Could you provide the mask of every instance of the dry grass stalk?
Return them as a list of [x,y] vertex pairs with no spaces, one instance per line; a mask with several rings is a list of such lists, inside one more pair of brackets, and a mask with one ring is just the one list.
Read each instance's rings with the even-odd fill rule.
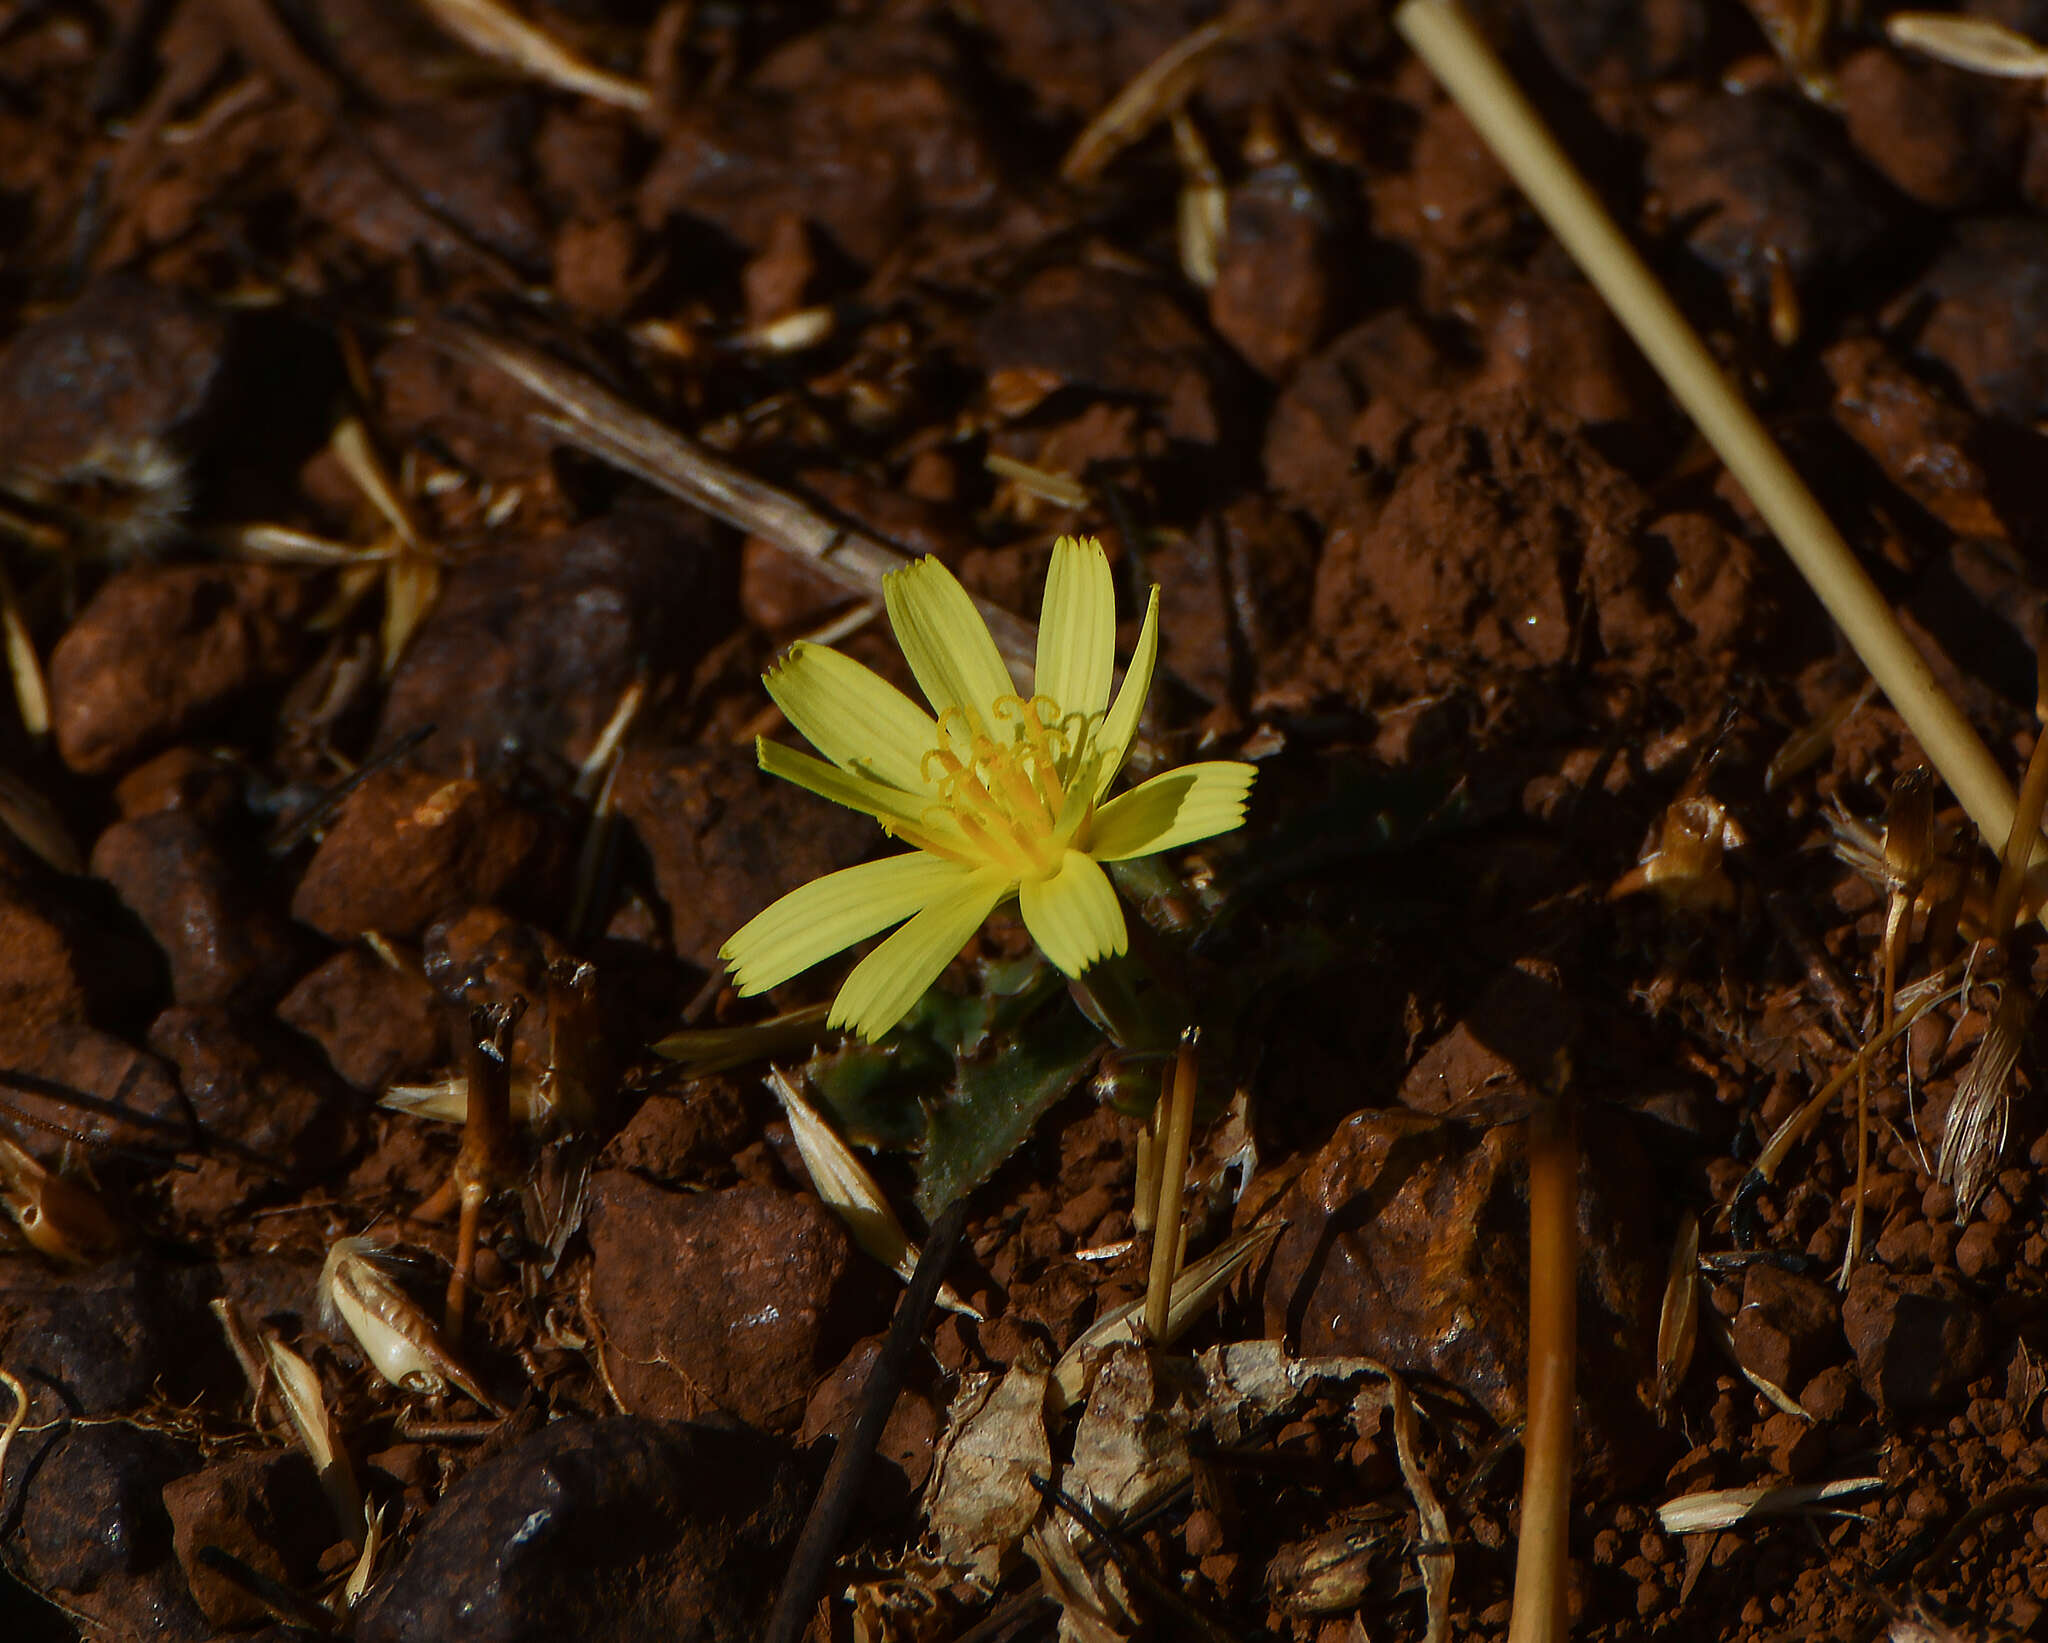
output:
[[84,872],[85,861],[52,801],[11,772],[0,769],[0,824],[57,872],[76,875]]
[[[454,354],[504,372],[550,406],[555,414],[535,418],[568,444],[613,465],[743,531],[805,561],[865,600],[881,603],[881,577],[908,564],[905,557],[876,538],[832,520],[785,491],[758,480],[642,412],[594,380],[530,346],[469,327],[447,327],[438,334]],[[1035,667],[1036,628],[1012,613],[977,598],[976,602],[1021,690],[1028,691]]]
[[1766,769],[1765,791],[1773,791],[1816,763],[1829,753],[1842,726],[1873,697],[1877,688],[1876,680],[1866,680],[1857,690],[1844,693],[1807,724],[1795,731],[1781,746]]
[[17,705],[25,731],[38,740],[48,735],[51,721],[48,691],[43,670],[31,636],[22,604],[12,579],[0,569],[0,637],[4,637],[7,661]]
[[1083,129],[1061,163],[1060,174],[1068,183],[1083,184],[1094,181],[1115,157],[1180,108],[1196,83],[1206,57],[1239,33],[1240,25],[1228,14],[1192,31],[1134,77]]
[[[1287,1223],[1276,1221],[1255,1226],[1230,1238],[1206,1256],[1183,1269],[1173,1283],[1165,1332],[1152,1338],[1158,1346],[1168,1346],[1182,1334],[1232,1282],[1268,1249]],[[1048,1390],[1049,1406],[1062,1412],[1083,1397],[1094,1364],[1113,1346],[1137,1340],[1143,1323],[1143,1298],[1125,1304],[1100,1318],[1072,1343],[1056,1364]]]
[[2043,806],[2048,804],[2048,633],[2037,636],[2037,736],[2022,781],[2012,822],[2003,842],[2000,871],[1991,906],[1988,935],[1993,942],[2007,942],[2016,924],[2029,865],[2036,852]]
[[1183,1245],[1187,1171],[1196,1092],[1198,1029],[1185,1031],[1176,1056],[1167,1107],[1165,1133],[1158,1146],[1157,1185],[1155,1191],[1156,1214],[1148,1278],[1145,1313],[1147,1328],[1154,1340],[1163,1340],[1167,1328],[1173,1282],[1179,1273],[1179,1259]]
[[1064,508],[1077,509],[1088,505],[1089,493],[1080,482],[1065,474],[1043,469],[991,451],[984,459],[984,468],[1027,496]]
[[513,1134],[510,1115],[511,1054],[513,1033],[524,1009],[524,1000],[514,999],[510,1005],[488,1004],[471,1011],[464,1047],[467,1087],[464,1133],[451,1178],[459,1206],[457,1248],[446,1295],[445,1330],[449,1341],[460,1341],[483,1208],[492,1192],[516,1179],[521,1163]]
[[491,0],[419,0],[425,10],[444,31],[480,55],[505,64],[543,83],[641,115],[652,107],[651,93],[645,86],[592,65],[517,14]]
[[1991,1022],[1959,1080],[1946,1119],[1936,1167],[1937,1180],[1950,1184],[1955,1194],[1955,1214],[1959,1223],[1967,1221],[1987,1192],[2006,1138],[2012,1097],[2011,1082],[2035,1003],[2031,992],[2014,980],[2003,985]]
[[1227,189],[1198,127],[1184,107],[1171,117],[1175,150],[1183,178],[1178,201],[1177,232],[1179,255],[1184,274],[1193,285],[1205,290],[1214,287],[1219,276],[1219,252],[1227,226]]
[[2013,826],[2015,795],[1997,763],[1956,705],[1942,691],[1886,601],[1796,472],[1556,142],[1483,38],[1453,0],[1405,0],[1395,14],[1396,26],[1441,82],[1592,282],[1749,497],[1979,829],[1989,838],[2005,839]]
[[1416,1555],[1426,1598],[1426,1643],[1447,1643],[1450,1636],[1450,1585],[1454,1570],[1453,1537],[1448,1517],[1420,1461],[1416,1409],[1408,1389],[1398,1377],[1388,1372],[1397,1461],[1405,1486],[1418,1511],[1418,1539],[1424,1548]]
[[1578,1148],[1573,1119],[1561,1096],[1544,1098],[1530,1117],[1527,1134],[1530,1213],[1530,1262],[1527,1419],[1523,1440],[1525,1458],[1519,1540],[1509,1628],[1509,1643],[1551,1643],[1568,1635],[1568,1537],[1573,1444],[1576,1347]]
[[1928,1010],[1962,992],[1961,985],[1953,985],[1916,993],[1910,1007],[1893,1021],[1891,1025],[1856,1051],[1848,1063],[1773,1133],[1760,1152],[1751,1172],[1766,1181],[1775,1180],[1775,1172],[1792,1147],[1810,1131],[1826,1108],[1868,1062],[1911,1027]]
[[13,1408],[4,1428],[0,1428],[0,1477],[4,1477],[6,1461],[13,1442],[21,1430],[26,1420],[29,1404],[28,1394],[21,1380],[10,1371],[0,1367],[0,1386],[4,1386],[11,1397]]

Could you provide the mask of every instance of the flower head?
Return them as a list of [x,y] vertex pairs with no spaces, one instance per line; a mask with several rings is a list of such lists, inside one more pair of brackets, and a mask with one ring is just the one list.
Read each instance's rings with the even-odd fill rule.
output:
[[884,578],[885,603],[893,630],[933,715],[855,660],[827,647],[798,643],[764,677],[770,696],[824,759],[761,738],[756,744],[761,768],[872,817],[913,850],[829,875],[786,895],[738,931],[721,950],[742,994],[759,993],[893,924],[902,926],[853,969],[835,1000],[829,1021],[875,1040],[897,1023],[998,905],[1014,895],[1033,941],[1070,977],[1128,946],[1124,913],[1101,863],[1155,854],[1240,826],[1254,768],[1239,762],[1204,762],[1165,772],[1116,797],[1107,797],[1128,755],[1158,655],[1158,593],[1153,591],[1133,658],[1112,702],[1116,598],[1108,560],[1096,539],[1061,538],[1055,546],[1042,608],[1033,695],[1022,696],[969,595],[939,561],[928,557]]

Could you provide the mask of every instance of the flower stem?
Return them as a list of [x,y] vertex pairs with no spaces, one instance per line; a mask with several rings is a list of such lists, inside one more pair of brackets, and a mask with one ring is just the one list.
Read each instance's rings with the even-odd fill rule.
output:
[[1527,1419],[1523,1442],[1525,1461],[1518,1551],[1508,1643],[1562,1643],[1569,1630],[1567,1578],[1569,1513],[1574,1425],[1578,1145],[1565,1095],[1544,1098],[1529,1119],[1530,1278]]

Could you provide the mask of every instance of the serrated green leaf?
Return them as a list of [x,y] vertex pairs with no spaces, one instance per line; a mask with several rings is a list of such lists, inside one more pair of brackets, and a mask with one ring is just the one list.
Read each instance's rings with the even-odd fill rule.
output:
[[961,1063],[945,1101],[931,1110],[917,1193],[918,1210],[929,1218],[989,1177],[1028,1136],[1040,1117],[1084,1078],[1103,1048],[1101,1036],[1068,1002],[1057,1001],[1033,1017],[1015,1036],[997,1040],[991,1054]]

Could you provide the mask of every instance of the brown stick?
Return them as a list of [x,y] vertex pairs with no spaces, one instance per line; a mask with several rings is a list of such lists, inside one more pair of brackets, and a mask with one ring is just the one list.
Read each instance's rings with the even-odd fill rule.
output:
[[484,1205],[491,1192],[515,1175],[519,1163],[510,1120],[510,1059],[513,1033],[525,1003],[515,999],[511,1005],[483,1005],[471,1011],[465,1049],[467,1092],[464,1134],[451,1177],[460,1205],[456,1254],[446,1297],[446,1335],[451,1346],[459,1342]]
[[1577,1245],[1578,1149],[1574,1121],[1563,1096],[1543,1100],[1529,1120],[1530,1263],[1528,1413],[1523,1442],[1525,1458],[1519,1542],[1508,1643],[1557,1643],[1568,1635],[1567,1564],[1574,1412]]

